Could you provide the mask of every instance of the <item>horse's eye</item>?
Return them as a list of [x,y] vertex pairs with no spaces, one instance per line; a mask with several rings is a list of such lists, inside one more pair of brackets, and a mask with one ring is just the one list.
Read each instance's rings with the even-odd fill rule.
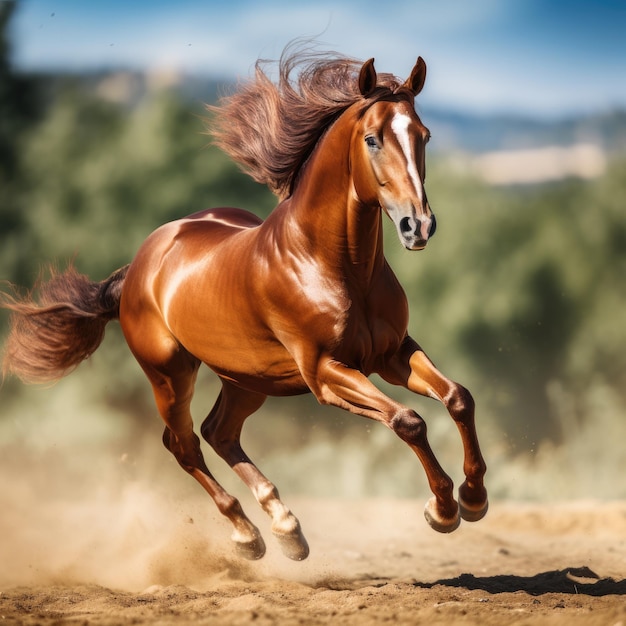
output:
[[368,147],[373,149],[378,148],[378,143],[375,137],[371,136],[367,136],[366,138],[365,136],[365,141]]

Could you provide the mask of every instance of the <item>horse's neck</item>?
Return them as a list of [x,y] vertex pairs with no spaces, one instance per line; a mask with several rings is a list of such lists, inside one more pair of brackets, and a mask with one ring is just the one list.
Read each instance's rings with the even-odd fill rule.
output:
[[353,185],[350,170],[350,153],[351,121],[341,117],[319,142],[302,173],[290,200],[289,217],[296,220],[298,229],[325,262],[343,271],[347,271],[360,281],[367,283],[384,264],[381,210],[377,207],[364,205],[357,197]]

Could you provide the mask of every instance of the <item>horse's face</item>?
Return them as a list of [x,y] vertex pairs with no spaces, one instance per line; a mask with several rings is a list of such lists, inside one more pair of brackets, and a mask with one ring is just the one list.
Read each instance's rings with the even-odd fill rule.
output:
[[[408,250],[422,250],[435,231],[436,221],[428,202],[424,186],[425,176],[425,148],[430,135],[416,113],[411,100],[407,98],[406,89],[415,95],[420,91],[424,83],[426,68],[421,57],[404,86],[403,94],[376,101],[364,113],[355,129],[352,148],[352,164],[355,189],[361,201],[381,206],[395,224],[400,241]],[[366,79],[375,83],[375,74],[367,79],[363,77],[364,72],[373,72],[373,65],[369,61],[362,69],[360,83],[362,91],[367,91]]]

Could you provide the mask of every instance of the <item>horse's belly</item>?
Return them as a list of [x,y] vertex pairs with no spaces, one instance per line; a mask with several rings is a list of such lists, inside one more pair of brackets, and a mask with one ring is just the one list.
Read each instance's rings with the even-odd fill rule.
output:
[[[212,284],[217,293],[213,297],[209,295],[201,300],[173,303],[168,316],[170,330],[184,348],[222,377],[249,389],[270,395],[287,395],[307,392],[307,387],[294,360],[289,352],[263,322],[262,316],[244,300],[236,302],[230,297],[221,297],[224,292],[219,285]],[[241,293],[240,289],[233,293]]]
[[269,370],[264,373],[257,373],[223,370],[212,365],[209,366],[223,379],[228,380],[241,387],[246,389],[267,395],[276,396],[289,396],[302,394],[310,391],[297,368],[293,371],[287,371]]
[[195,356],[201,360],[219,376],[247,389],[270,395],[294,395],[304,393],[309,390],[295,362],[281,344],[256,343],[249,337],[242,338],[234,345],[227,345],[216,338],[210,347],[196,351]]

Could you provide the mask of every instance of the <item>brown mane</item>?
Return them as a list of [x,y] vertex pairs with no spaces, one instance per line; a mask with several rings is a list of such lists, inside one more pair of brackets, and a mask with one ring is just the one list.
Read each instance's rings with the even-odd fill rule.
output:
[[[320,53],[296,44],[286,48],[278,62],[260,60],[256,62],[254,78],[241,84],[236,92],[220,99],[217,106],[206,106],[213,115],[207,126],[216,144],[256,181],[267,185],[281,200],[290,195],[297,174],[325,130],[335,118],[350,106],[363,98],[358,89],[358,74],[363,62],[334,53]],[[396,91],[403,82],[391,74],[378,74],[378,96]],[[277,83],[272,82],[264,68],[276,64],[278,76]]]

